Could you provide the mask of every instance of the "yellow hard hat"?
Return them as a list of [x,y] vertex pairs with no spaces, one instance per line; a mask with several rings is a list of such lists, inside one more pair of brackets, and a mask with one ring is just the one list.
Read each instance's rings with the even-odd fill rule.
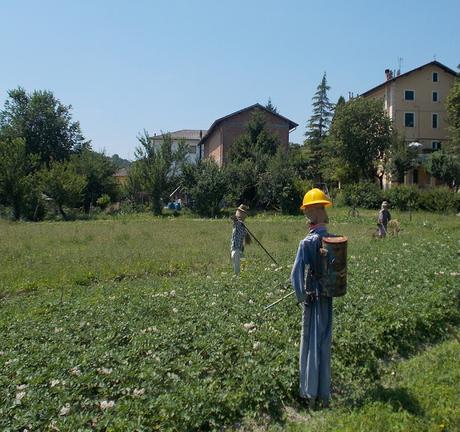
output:
[[302,206],[299,208],[304,209],[315,204],[319,204],[329,207],[333,205],[330,199],[322,190],[317,188],[313,188],[306,193],[303,199]]

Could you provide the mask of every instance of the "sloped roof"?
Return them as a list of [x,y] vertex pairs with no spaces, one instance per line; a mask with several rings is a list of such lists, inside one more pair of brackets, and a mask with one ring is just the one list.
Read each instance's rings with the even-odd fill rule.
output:
[[[171,138],[174,139],[181,139],[198,140],[202,137],[207,133],[207,130],[200,130],[182,129],[184,130],[173,131],[175,132],[170,132]],[[162,138],[165,134],[159,134],[161,135],[156,135],[149,137],[152,139],[158,138]],[[200,137],[200,133],[201,131],[201,135]]]
[[126,168],[122,168],[118,170],[113,174],[116,177],[124,177],[128,176],[128,170]]
[[419,67],[399,75],[392,78],[380,84],[361,94],[361,96],[366,96],[371,93],[388,84],[417,71],[429,66],[436,66],[440,68],[446,72],[455,76],[459,76],[456,72],[448,67],[437,61],[433,61]]
[[239,114],[243,112],[251,110],[257,108],[264,111],[276,116],[288,122],[290,131],[298,126],[298,124],[283,116],[277,113],[274,113],[265,107],[258,103],[255,104],[237,111],[215,120],[207,132],[200,141],[199,144],[200,145],[210,136],[219,123],[231,117]]

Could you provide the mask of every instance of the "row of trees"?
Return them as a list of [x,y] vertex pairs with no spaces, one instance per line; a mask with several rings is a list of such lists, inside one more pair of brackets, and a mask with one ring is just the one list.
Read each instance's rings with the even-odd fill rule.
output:
[[[346,102],[342,96],[334,105],[328,98],[329,89],[325,73],[313,98],[313,114],[308,122],[304,145],[291,145],[287,151],[281,149],[277,136],[267,130],[263,111],[255,112],[244,133],[232,145],[227,165],[221,169],[210,159],[193,164],[187,163],[187,149],[184,141],[173,151],[171,136],[165,133],[161,148],[156,148],[146,131],[138,137],[139,143],[135,153],[136,159],[130,167],[128,182],[120,195],[113,177],[117,167],[114,161],[126,163],[119,158],[110,159],[105,154],[93,151],[90,142],[83,137],[78,122],[71,119],[71,106],[63,105],[50,91],[34,91],[31,95],[21,88],[9,91],[4,107],[0,112],[0,205],[12,207],[15,220],[22,217],[35,220],[43,217],[48,203],[52,202],[63,218],[67,218],[67,208],[78,207],[88,213],[91,207],[125,197],[134,202],[149,203],[154,214],[160,214],[172,191],[178,187],[189,196],[193,210],[202,215],[215,215],[223,205],[233,205],[243,202],[254,208],[274,209],[287,213],[296,213],[303,193],[311,185],[324,182],[332,185],[382,181],[384,174],[389,173],[400,182],[406,173],[420,163],[416,154],[393,129],[391,121],[379,100],[355,98]],[[460,181],[460,80],[457,79],[447,99],[447,109],[450,127],[450,144],[441,151],[435,152],[424,162],[427,171],[450,187],[458,188]],[[269,99],[266,108],[276,113],[277,109]]]
[[14,219],[23,218],[37,220],[43,218],[49,203],[65,218],[69,217],[65,207],[79,207],[85,212],[89,212],[91,207],[97,205],[98,201],[106,202],[116,198],[117,190],[113,175],[117,167],[108,157],[103,154],[92,150],[90,142],[85,139],[81,132],[79,122],[72,120],[71,111],[72,107],[64,105],[50,91],[35,91],[30,94],[20,87],[8,92],[8,97],[0,114],[0,205],[11,207]]
[[132,201],[144,202],[147,193],[152,211],[156,214],[161,213],[163,204],[169,200],[169,194],[179,186],[189,197],[192,209],[201,215],[212,216],[217,214],[221,206],[244,202],[255,208],[269,208],[289,212],[298,207],[298,201],[304,188],[300,186],[302,170],[293,164],[298,148],[293,148],[287,153],[280,148],[278,136],[267,131],[264,114],[260,111],[256,111],[247,126],[247,131],[233,143],[229,157],[229,163],[222,169],[212,160],[202,160],[195,164],[187,163],[187,146],[181,142],[173,152],[170,134],[163,134],[163,141],[161,147],[155,148],[147,132],[138,137],[139,144],[136,150],[136,159],[130,167],[129,176],[125,192]]

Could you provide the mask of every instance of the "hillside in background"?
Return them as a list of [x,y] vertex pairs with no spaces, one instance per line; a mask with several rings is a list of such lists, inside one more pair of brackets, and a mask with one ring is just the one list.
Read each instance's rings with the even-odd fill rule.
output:
[[121,158],[118,154],[115,154],[110,157],[110,158],[112,161],[119,169],[124,168],[128,168],[131,164],[132,162],[126,159]]

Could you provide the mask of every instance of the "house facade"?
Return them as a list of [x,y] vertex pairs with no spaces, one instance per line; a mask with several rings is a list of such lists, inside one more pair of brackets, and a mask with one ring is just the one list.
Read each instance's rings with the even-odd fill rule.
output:
[[[188,146],[188,151],[187,158],[189,162],[196,163],[200,159],[200,155],[199,148],[198,144],[203,137],[207,131],[205,130],[195,130],[185,129],[169,133],[171,137],[172,141],[172,151],[177,150],[179,143],[183,141]],[[157,147],[161,146],[164,139],[164,134],[156,135],[156,134],[150,138],[154,146]]]
[[[454,83],[456,72],[437,61],[433,61],[403,74],[393,73],[390,69],[385,70],[385,82],[361,94],[362,97],[379,98],[383,100],[385,109],[392,120],[395,128],[405,140],[408,146],[412,143],[418,150],[418,159],[420,163],[432,152],[441,149],[448,139],[448,130],[446,120],[447,114],[445,104],[447,96]],[[423,167],[419,166],[407,173],[404,179],[404,184],[416,184],[422,187],[432,186],[436,184],[436,180],[429,175]],[[390,187],[392,182],[395,183],[395,179],[385,178],[384,187]]]
[[121,168],[114,173],[113,176],[117,185],[122,186],[126,184],[128,180],[129,173],[127,168]]
[[235,139],[246,132],[246,128],[254,111],[258,110],[262,111],[265,117],[267,130],[276,134],[279,138],[280,145],[287,150],[289,145],[289,133],[298,126],[296,123],[280,115],[271,111],[258,103],[215,120],[207,132],[199,142],[201,158],[213,158],[219,166],[223,166],[228,162],[230,149]]

